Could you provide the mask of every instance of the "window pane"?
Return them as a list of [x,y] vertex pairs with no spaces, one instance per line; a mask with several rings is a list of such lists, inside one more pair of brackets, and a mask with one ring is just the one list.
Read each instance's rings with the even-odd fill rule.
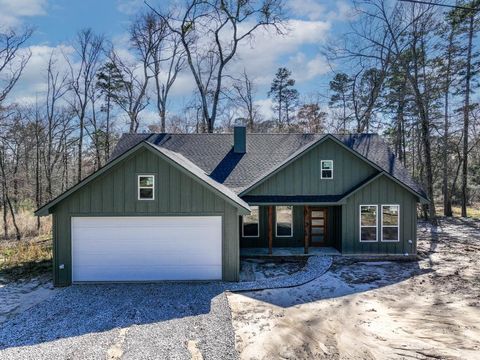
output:
[[364,241],[376,241],[376,227],[362,227],[361,230],[361,240]]
[[376,226],[376,207],[374,206],[361,206],[361,225],[364,226]]
[[385,227],[382,229],[383,233],[383,240],[390,241],[398,241],[398,227]]
[[314,234],[324,234],[324,228],[322,227],[312,227],[311,231],[313,235]]
[[276,223],[277,236],[292,236],[292,206],[276,206],[276,219],[277,225]]
[[322,161],[322,169],[330,169],[330,171],[333,167],[333,161]]
[[258,227],[258,223],[244,223],[243,234],[246,237],[255,237],[259,235]]
[[323,218],[324,216],[324,211],[322,210],[312,210],[311,214],[312,218],[320,218],[318,217]]
[[322,170],[322,178],[332,178],[332,170]]
[[311,222],[313,226],[323,226],[324,224],[324,219],[313,219]]
[[153,187],[153,176],[140,176],[139,179],[139,186],[142,187]]
[[243,232],[244,236],[258,236],[259,211],[258,206],[251,206],[251,214],[249,215],[244,215],[243,218]]
[[400,206],[396,205],[389,206],[391,205],[387,206],[383,206],[382,209],[382,213],[383,211],[382,217],[383,225],[398,225],[398,217],[399,207]]
[[258,206],[251,206],[251,214],[243,216],[243,220],[244,224],[249,223],[258,223],[259,215],[259,213]]
[[153,199],[153,189],[151,188],[141,188],[140,191],[140,199]]

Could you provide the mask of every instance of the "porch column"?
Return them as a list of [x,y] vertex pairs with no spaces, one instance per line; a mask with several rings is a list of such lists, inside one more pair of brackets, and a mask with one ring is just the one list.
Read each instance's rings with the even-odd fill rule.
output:
[[310,228],[310,215],[309,206],[304,206],[304,254],[308,254],[309,250],[309,246]]
[[269,252],[270,256],[272,254],[273,240],[273,206],[268,206],[268,240]]

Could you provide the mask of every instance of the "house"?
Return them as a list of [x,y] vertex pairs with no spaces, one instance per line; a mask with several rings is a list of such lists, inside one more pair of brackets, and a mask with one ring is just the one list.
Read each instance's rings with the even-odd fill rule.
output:
[[239,281],[240,248],[258,248],[270,253],[279,247],[300,248],[303,253],[322,247],[336,248],[343,255],[416,255],[416,210],[418,202],[428,202],[424,192],[395,157],[380,136],[373,134],[340,135],[326,134],[247,134],[245,127],[235,127],[233,134],[127,134],[122,136],[109,163],[36,211],[37,216],[53,215],[54,284],[65,287],[73,282],[183,280],[222,279],[228,281]]

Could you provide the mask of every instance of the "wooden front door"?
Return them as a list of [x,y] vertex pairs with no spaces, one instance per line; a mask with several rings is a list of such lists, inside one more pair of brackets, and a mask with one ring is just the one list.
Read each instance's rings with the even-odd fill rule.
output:
[[310,242],[309,246],[325,246],[327,241],[328,231],[327,225],[328,223],[328,208],[321,208],[311,207],[310,210]]

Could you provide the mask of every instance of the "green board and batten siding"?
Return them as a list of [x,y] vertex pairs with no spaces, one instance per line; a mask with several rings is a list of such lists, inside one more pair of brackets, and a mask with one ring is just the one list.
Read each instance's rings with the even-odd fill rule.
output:
[[[416,252],[416,234],[417,214],[416,209],[418,198],[404,188],[385,176],[382,176],[355,193],[347,199],[347,203],[342,206],[342,254],[368,254],[401,255],[405,254],[414,255]],[[400,242],[383,242],[380,240],[381,224],[381,205],[400,205]],[[360,242],[360,223],[359,219],[360,205],[378,205],[378,242]]]
[[[383,254],[393,255],[414,254],[416,250],[416,208],[419,198],[414,194],[387,177],[383,175],[370,182],[347,198],[346,202],[338,207],[331,207],[329,211],[329,233],[335,236],[335,241],[329,246],[334,246],[341,242],[341,250],[343,254]],[[342,195],[359,184],[375,175],[381,172],[376,168],[329,138],[308,150],[293,161],[242,195]],[[359,205],[378,205],[378,211],[381,212],[381,205],[400,204],[400,242],[377,242],[367,243],[359,241]],[[294,228],[297,232],[292,238],[274,239],[274,246],[303,246],[303,206],[296,206],[294,213]],[[320,160],[334,160],[334,180],[320,178]],[[267,222],[266,209],[260,212],[260,238],[257,242],[263,246],[267,247]],[[250,247],[255,246],[253,238],[245,238],[241,237],[241,246]],[[381,224],[378,216],[378,233],[380,238]],[[336,217],[334,226],[331,221]]]
[[[350,151],[339,145],[331,139],[327,139],[310,150],[291,163],[287,165],[277,173],[273,175],[248,192],[248,195],[329,195],[343,194],[368,177],[379,172],[366,162],[361,160]],[[334,164],[334,174],[333,179],[320,179],[320,160],[333,160]]]
[[[54,226],[54,269],[55,285],[62,286],[71,284],[71,216],[160,216],[164,215],[192,216],[213,215],[222,216],[223,236],[222,262],[223,268],[223,280],[237,281],[239,274],[238,209],[192,178],[168,163],[160,157],[147,149],[140,149],[54,206],[52,210]],[[137,176],[141,174],[155,174],[155,201],[137,201]],[[64,269],[59,269],[60,264],[64,264]]]

